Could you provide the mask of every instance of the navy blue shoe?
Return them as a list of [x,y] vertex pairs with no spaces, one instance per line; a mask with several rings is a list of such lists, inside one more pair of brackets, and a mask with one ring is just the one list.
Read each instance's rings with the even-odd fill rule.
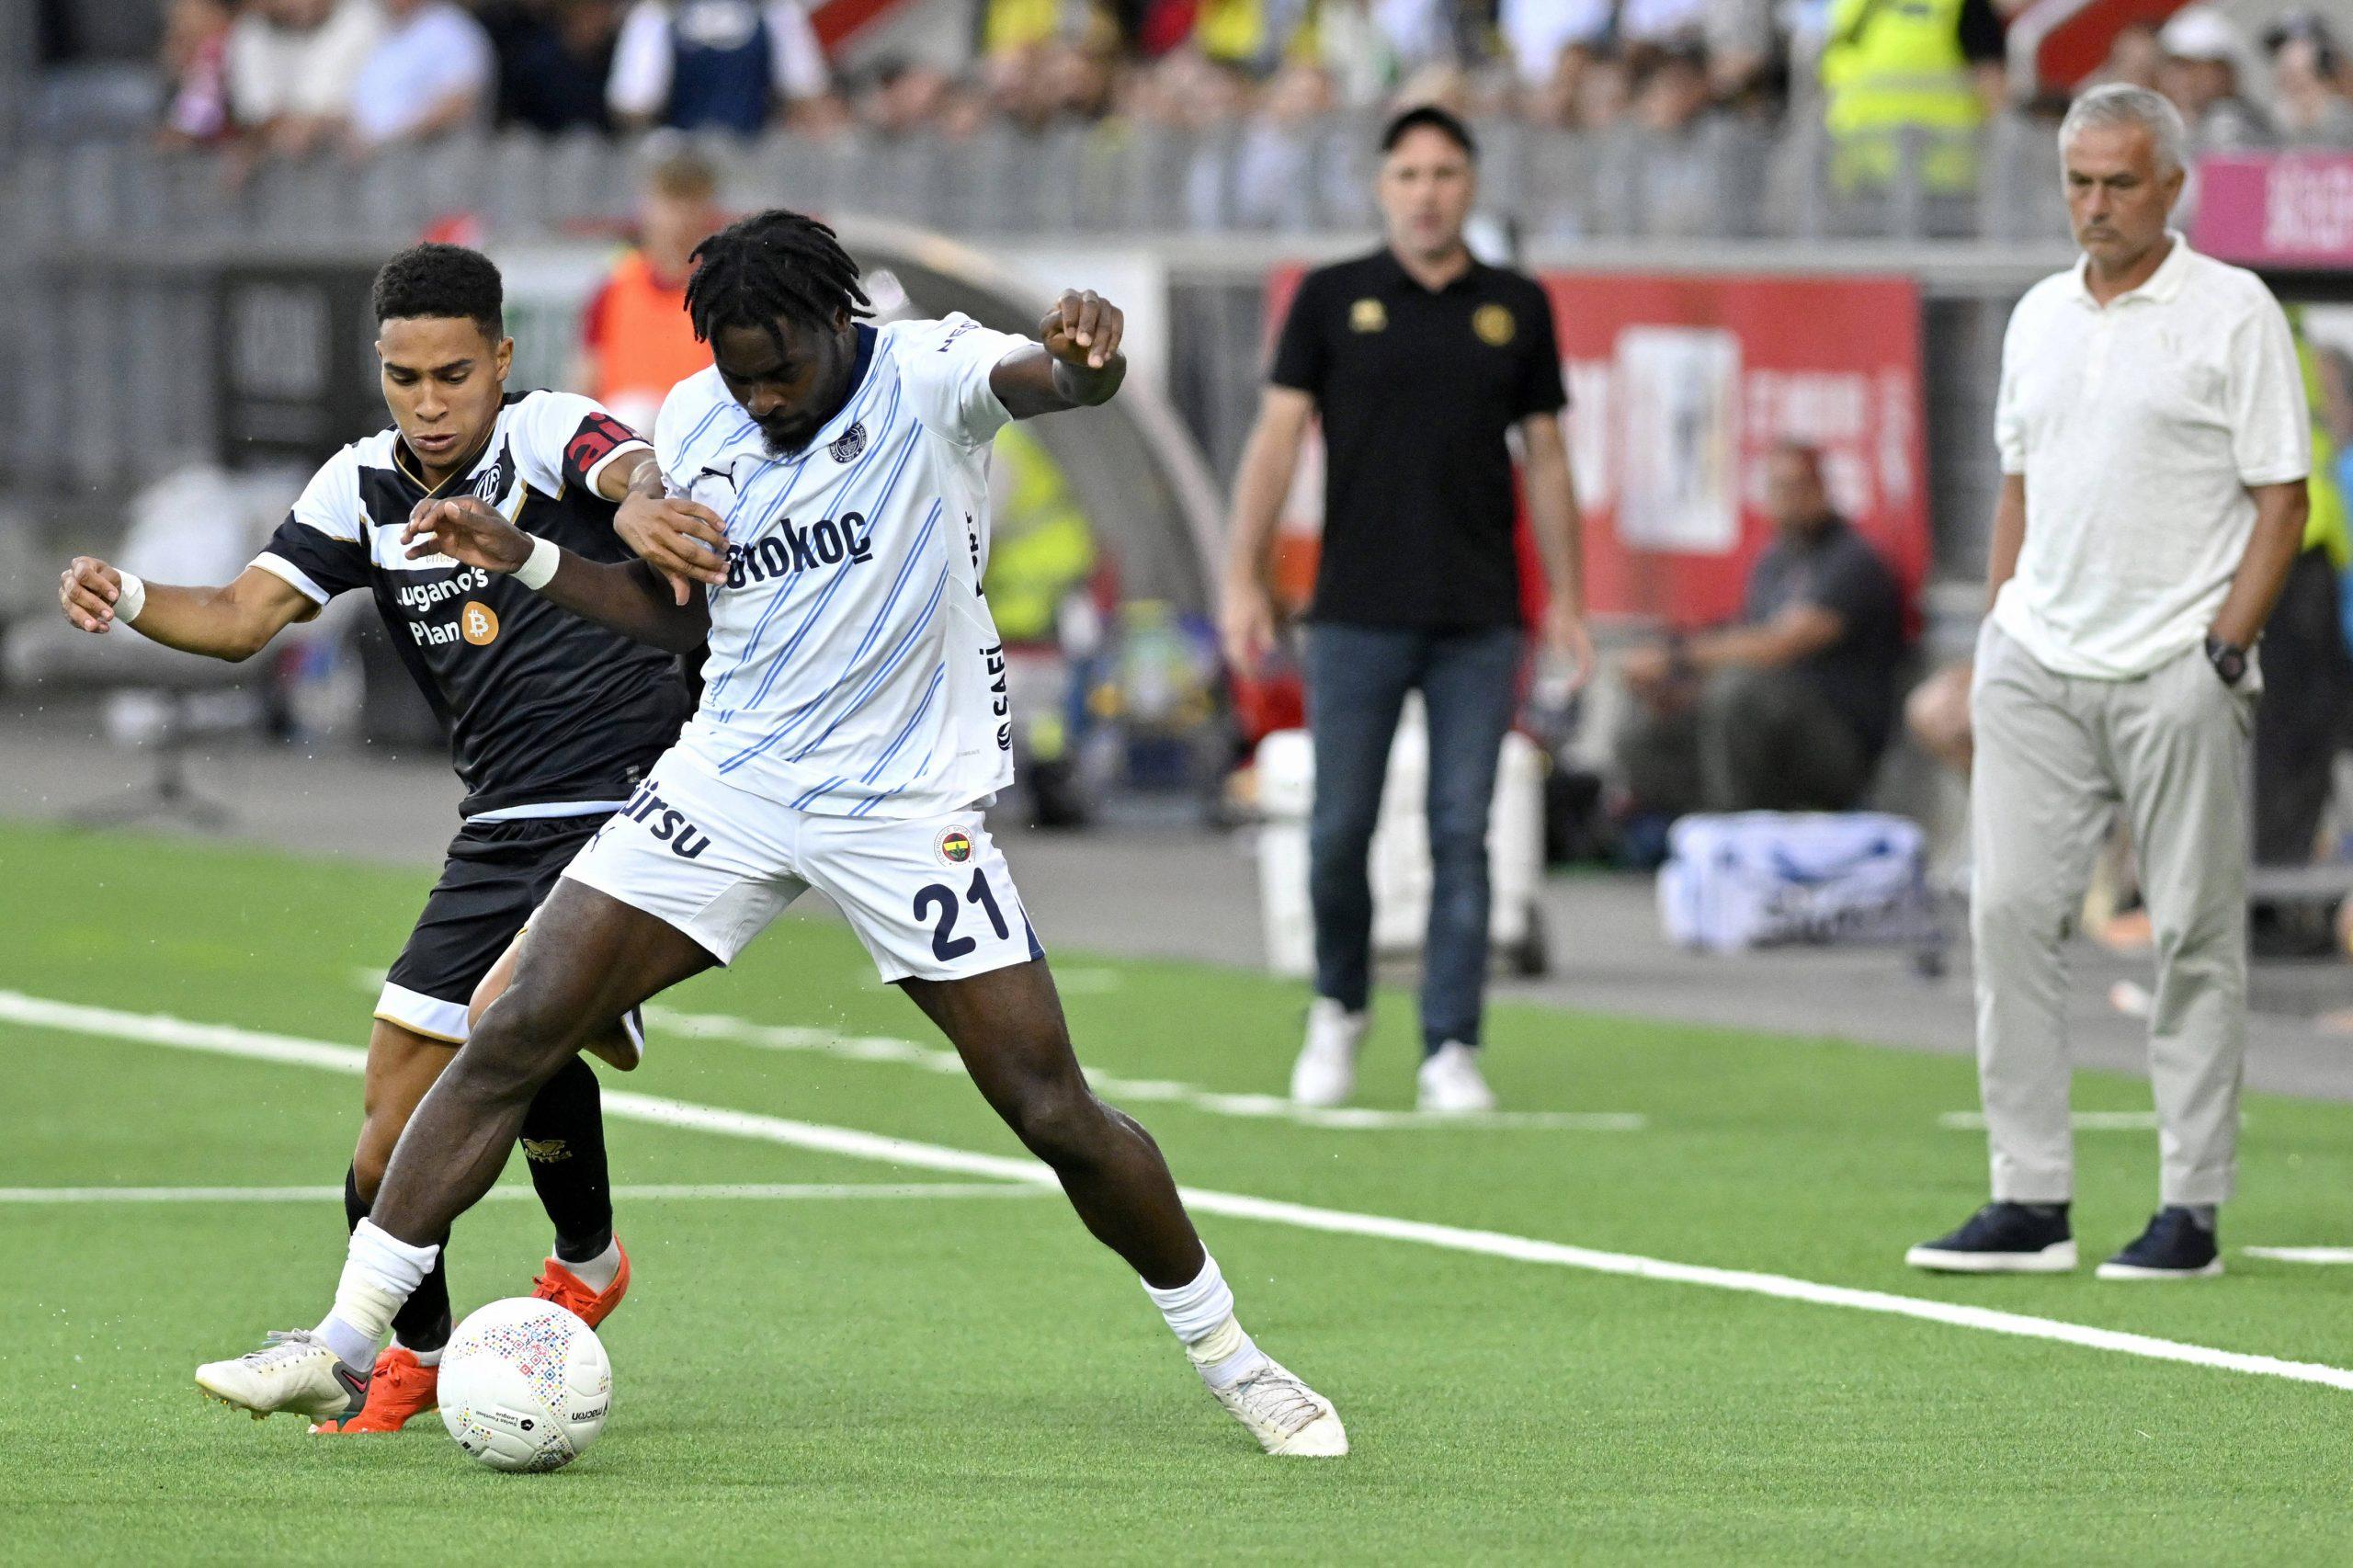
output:
[[1958,1229],[1944,1236],[1911,1248],[1904,1256],[1907,1266],[1930,1271],[1955,1273],[2061,1273],[2075,1270],[2079,1260],[2063,1206],[2055,1214],[2040,1212],[2024,1204],[1996,1200],[1981,1209]]
[[2098,1279],[2133,1281],[2213,1278],[2224,1273],[2216,1234],[2198,1223],[2186,1208],[2171,1206],[2160,1210],[2137,1239],[2097,1269]]

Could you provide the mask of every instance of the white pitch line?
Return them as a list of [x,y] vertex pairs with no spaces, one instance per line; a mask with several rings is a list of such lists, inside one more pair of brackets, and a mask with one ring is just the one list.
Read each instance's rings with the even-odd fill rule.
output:
[[[2076,1131],[2143,1131],[2157,1130],[2159,1125],[2155,1111],[2077,1111],[2070,1114],[2071,1127]],[[1938,1114],[1938,1125],[1944,1130],[1984,1131],[1987,1124],[1983,1112],[1955,1111]]]
[[[1182,1198],[1195,1210],[1323,1233],[1405,1242],[1447,1250],[1608,1275],[1696,1286],[1908,1319],[2152,1359],[2353,1391],[2353,1369],[2245,1353],[1988,1308],[1581,1247],[1512,1234],[1187,1187]],[[834,1154],[1047,1187],[1058,1186],[1054,1174],[1036,1161],[985,1154],[869,1132],[625,1092],[608,1092],[605,1111],[619,1118],[720,1133]],[[50,1001],[0,989],[0,1021],[349,1073],[360,1071],[365,1053],[353,1049],[238,1028]]]
[[[1045,1195],[1040,1187],[999,1182],[968,1183],[704,1184],[625,1185],[612,1188],[615,1200],[832,1200],[881,1199],[1034,1198]],[[0,1205],[63,1205],[173,1203],[285,1203],[339,1202],[345,1194],[341,1187],[0,1187]],[[530,1187],[501,1184],[484,1195],[485,1200],[536,1201],[537,1194]]]
[[2237,1249],[2246,1256],[2274,1260],[2313,1265],[2353,1265],[2353,1247],[2338,1246],[2245,1246]]
[[[1455,1131],[1499,1129],[1630,1133],[1646,1129],[1647,1118],[1633,1112],[1506,1111],[1477,1113],[1434,1113],[1413,1110],[1347,1108],[1305,1108],[1277,1095],[1221,1093],[1177,1081],[1119,1076],[1088,1068],[1088,1082],[1099,1094],[1124,1103],[1169,1103],[1230,1118],[1284,1120],[1313,1127],[1355,1131]],[[687,1012],[651,1004],[642,1010],[650,1026],[687,1038],[722,1040],[756,1049],[823,1054],[853,1061],[902,1065],[950,1077],[964,1077],[966,1070],[956,1051],[896,1037],[851,1035],[822,1028],[760,1024],[731,1015]],[[365,968],[353,970],[353,978],[371,992],[381,984],[383,972]],[[1081,971],[1080,974],[1117,975],[1115,971]]]
[[[1087,1081],[1100,1095],[1125,1103],[1173,1103],[1220,1116],[1290,1121],[1313,1127],[1359,1131],[1501,1129],[1618,1132],[1640,1131],[1648,1124],[1640,1113],[1540,1111],[1444,1114],[1407,1110],[1305,1108],[1277,1095],[1220,1093],[1176,1081],[1124,1077],[1088,1068]],[[897,1063],[948,1076],[962,1077],[967,1070],[955,1051],[894,1037],[852,1036],[817,1028],[758,1024],[729,1015],[688,1012],[651,1006],[643,1010],[649,1025],[689,1038],[716,1039],[765,1050],[813,1052],[863,1062]]]

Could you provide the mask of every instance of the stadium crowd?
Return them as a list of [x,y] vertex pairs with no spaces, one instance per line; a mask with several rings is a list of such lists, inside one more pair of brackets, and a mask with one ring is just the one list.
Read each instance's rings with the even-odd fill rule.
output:
[[[1849,0],[973,0],[968,48],[958,62],[885,57],[847,67],[829,57],[801,0],[170,0],[161,56],[166,141],[300,153],[329,143],[358,152],[481,124],[609,133],[665,125],[689,131],[969,134],[994,121],[1039,130],[1058,122],[1135,121],[1197,130],[1239,119],[1279,129],[1341,108],[1428,101],[1472,117],[1510,116],[1560,128],[1687,133],[1711,117],[1827,112],[1838,130],[1842,85],[1874,70],[1875,28],[1904,9]],[[2121,34],[2098,78],[2156,87],[2181,107],[2202,148],[2353,143],[2353,64],[2344,38],[2316,13],[2297,14],[2252,39],[2219,10],[2200,5]],[[1929,8],[1927,55],[1952,79],[1942,93],[1879,98],[1875,122],[1965,128],[2015,103],[2002,68],[2005,27],[2025,0],[1949,0]]]

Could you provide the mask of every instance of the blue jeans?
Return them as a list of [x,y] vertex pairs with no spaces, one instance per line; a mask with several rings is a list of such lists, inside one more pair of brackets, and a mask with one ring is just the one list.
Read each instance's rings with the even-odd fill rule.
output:
[[1500,749],[1514,710],[1522,635],[1517,627],[1442,632],[1314,622],[1306,631],[1306,670],[1316,780],[1309,838],[1318,994],[1358,1011],[1370,1001],[1372,903],[1368,865],[1390,752],[1404,696],[1416,687],[1423,692],[1430,736],[1427,801],[1433,879],[1420,1005],[1426,1051],[1450,1040],[1478,1045],[1487,967],[1490,893],[1486,835]]

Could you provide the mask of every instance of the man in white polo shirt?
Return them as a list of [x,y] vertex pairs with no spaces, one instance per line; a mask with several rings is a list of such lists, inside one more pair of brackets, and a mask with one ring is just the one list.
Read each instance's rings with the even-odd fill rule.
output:
[[2306,516],[2309,422],[2298,363],[2281,309],[2254,275],[2193,253],[2165,222],[2183,183],[2186,132],[2177,112],[2157,94],[2115,85],[2079,98],[2060,129],[2067,202],[2083,260],[2030,290],[2013,314],[2005,342],[1995,430],[2004,475],[1988,568],[1993,610],[1980,635],[1974,676],[1973,902],[1981,1090],[1989,1131],[1993,1201],[1954,1232],[1907,1254],[1915,1267],[1965,1272],[2060,1272],[2075,1268],[2064,940],[2098,843],[2118,807],[2127,814],[2154,930],[2157,969],[2150,1059],[2161,1137],[2161,1208],[2141,1236],[2099,1267],[2102,1279],[2185,1278],[2220,1274],[2215,1210],[2232,1195],[2245,1026],[2246,744],[2260,678],[2253,648],[2298,551]]

